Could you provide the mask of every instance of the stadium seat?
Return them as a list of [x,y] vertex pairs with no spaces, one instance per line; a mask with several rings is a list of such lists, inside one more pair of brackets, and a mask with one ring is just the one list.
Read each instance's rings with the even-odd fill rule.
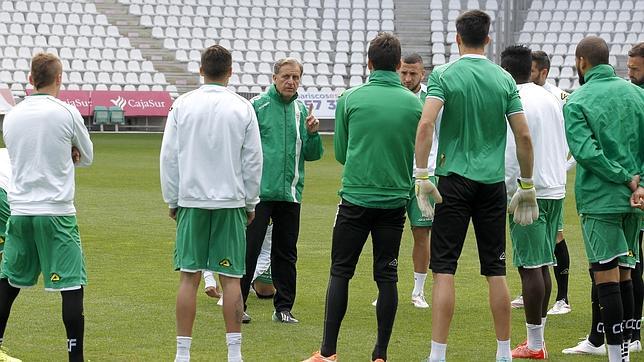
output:
[[96,124],[108,124],[110,119],[109,114],[108,108],[104,106],[94,106],[93,117],[93,123]]
[[110,123],[113,124],[124,124],[125,122],[124,112],[123,111],[120,107],[116,106],[110,106],[108,110],[109,114]]

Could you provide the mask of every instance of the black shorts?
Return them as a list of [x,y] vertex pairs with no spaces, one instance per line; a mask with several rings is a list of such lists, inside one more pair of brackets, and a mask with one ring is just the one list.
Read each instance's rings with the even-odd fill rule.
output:
[[387,209],[367,208],[352,204],[343,199],[338,207],[335,224],[333,229],[331,275],[348,279],[352,278],[363,247],[370,233],[372,237],[373,247],[373,277],[376,282],[397,282],[397,272],[399,249],[405,221],[405,208]]
[[444,201],[436,206],[434,221],[431,236],[431,255],[430,268],[434,273],[455,274],[471,217],[474,226],[480,262],[480,274],[486,276],[501,276],[506,274],[506,267],[505,260],[507,195],[504,182],[489,184],[480,183],[455,174],[439,177],[438,189]]

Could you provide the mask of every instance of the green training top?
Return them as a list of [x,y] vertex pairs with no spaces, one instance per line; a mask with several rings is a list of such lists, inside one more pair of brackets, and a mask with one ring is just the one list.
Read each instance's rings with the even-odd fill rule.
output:
[[[616,76],[614,69],[608,64],[594,66],[584,76],[585,84],[569,96],[564,107],[566,135],[570,151],[578,163],[575,187],[577,209],[579,213],[629,213],[638,211],[630,206],[629,199],[632,193],[627,185],[635,174],[644,175],[644,90]],[[644,179],[639,184],[644,187]]]
[[435,68],[429,76],[427,98],[436,98],[445,102],[440,129],[436,175],[445,176],[454,173],[474,181],[487,184],[503,182],[505,175],[504,169],[507,125],[506,117],[523,111],[518,91],[515,82],[509,73],[481,55],[466,54],[457,60]]
[[412,183],[412,168],[416,130],[422,111],[422,105],[417,96],[402,85],[398,73],[391,71],[376,70],[372,72],[367,83],[347,90],[338,99],[336,111],[334,145],[336,158],[344,167],[340,195],[349,202],[363,207],[374,208],[398,208],[406,205]]

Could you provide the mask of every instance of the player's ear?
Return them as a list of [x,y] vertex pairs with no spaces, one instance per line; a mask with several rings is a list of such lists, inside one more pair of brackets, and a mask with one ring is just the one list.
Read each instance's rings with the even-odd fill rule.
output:
[[400,70],[401,65],[401,61],[399,59],[396,65],[396,71]]
[[369,58],[368,63],[368,65],[367,63],[369,71],[372,71],[373,69],[373,64],[371,60]]
[[33,78],[31,73],[29,73],[28,78],[29,83],[35,88],[35,86]]
[[486,46],[490,44],[492,39],[491,38],[489,35],[487,36],[486,37],[486,38],[484,42],[485,47]]

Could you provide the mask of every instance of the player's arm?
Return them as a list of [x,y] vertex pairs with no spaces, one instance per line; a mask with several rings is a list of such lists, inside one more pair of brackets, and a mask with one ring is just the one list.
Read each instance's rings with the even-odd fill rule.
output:
[[78,111],[74,108],[73,117],[73,126],[74,128],[72,140],[72,146],[77,149],[79,158],[78,162],[74,162],[77,167],[86,167],[91,165],[93,161],[93,144],[90,138],[88,130],[85,126],[83,118]]
[[345,164],[348,145],[348,125],[346,117],[346,93],[345,93],[339,97],[337,101],[337,105],[335,113],[335,124],[334,145],[335,157],[338,162],[343,165]]
[[530,133],[526,118],[524,113],[521,112],[515,113],[508,116],[508,122],[512,131],[514,140],[516,145],[516,154],[518,162],[519,162],[520,174],[522,178],[532,178],[533,170],[533,150]]
[[160,177],[162,193],[164,200],[169,206],[170,210],[175,210],[178,206],[179,173],[178,162],[178,149],[177,126],[175,116],[177,109],[173,106],[168,115],[164,131],[160,154]]
[[306,131],[306,135],[302,135],[304,143],[303,146],[303,153],[305,161],[313,161],[321,159],[323,152],[323,147],[322,140],[318,132],[319,126],[319,120],[317,120],[309,110],[313,110],[310,106],[309,109],[303,111],[305,116],[307,133]]
[[618,163],[607,158],[604,153],[593,133],[580,106],[574,103],[567,103],[564,107],[564,115],[566,132],[566,136],[570,151],[578,163],[585,168],[591,170],[593,174],[605,181],[621,184],[628,184],[632,179],[632,175],[623,167]]
[[432,97],[428,96],[424,105],[422,114],[417,128],[417,132],[415,144],[415,155],[417,168],[422,169],[426,169],[428,166],[428,159],[432,146],[436,120],[443,105],[443,100],[437,97]]
[[245,206],[247,213],[254,212],[255,206],[259,203],[260,185],[262,170],[263,157],[259,127],[256,115],[252,108],[249,108],[250,121],[246,128],[246,132],[242,149],[242,176],[244,184],[246,198],[245,202]]

